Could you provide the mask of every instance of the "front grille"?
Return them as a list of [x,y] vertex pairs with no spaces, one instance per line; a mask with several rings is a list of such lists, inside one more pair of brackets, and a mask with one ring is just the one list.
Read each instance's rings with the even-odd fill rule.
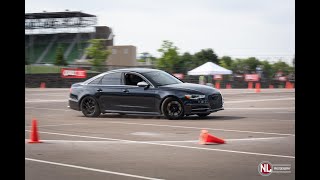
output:
[[210,108],[213,109],[221,108],[223,105],[222,98],[221,94],[213,94],[208,96],[208,100],[210,105]]

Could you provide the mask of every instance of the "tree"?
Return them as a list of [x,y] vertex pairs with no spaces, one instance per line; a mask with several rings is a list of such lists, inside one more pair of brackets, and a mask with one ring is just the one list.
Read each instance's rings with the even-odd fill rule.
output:
[[141,56],[140,55],[138,61],[141,62],[147,63],[149,62],[150,64],[154,64],[157,59],[154,57],[148,52],[143,52],[142,51]]
[[246,70],[247,72],[246,66],[243,59],[236,59],[231,65],[231,69],[234,73],[238,74],[242,74],[247,73]]
[[264,75],[264,77],[269,78],[271,78],[274,73],[272,67],[272,65],[267,61],[265,60],[261,62],[262,68]]
[[91,45],[87,48],[85,50],[86,54],[91,58],[89,61],[92,65],[95,70],[99,70],[103,62],[104,62],[108,59],[106,58],[112,53],[108,50],[107,50],[103,43],[104,40],[102,39],[93,39],[89,40],[89,42]]
[[202,49],[201,51],[194,54],[194,60],[192,66],[192,68],[194,68],[203,64],[207,62],[212,62],[216,64],[220,64],[219,63],[218,57],[211,48],[207,48],[209,49]]
[[161,53],[161,57],[158,59],[157,66],[160,69],[162,69],[170,73],[171,73],[177,72],[177,70],[179,66],[179,61],[178,48],[172,44],[174,43],[167,40],[164,40],[162,44],[160,49],[157,51]]
[[189,52],[185,52],[182,56],[181,55],[178,61],[178,65],[179,65],[177,69],[177,72],[185,74],[188,73],[186,72],[192,69],[190,68],[193,62],[194,57]]
[[262,64],[258,59],[254,57],[249,57],[251,58],[243,59],[237,59],[231,63],[231,70],[236,73],[243,74],[247,74],[254,73],[256,72],[256,68],[260,65],[262,65]]
[[56,56],[54,64],[58,66],[63,66],[67,65],[67,63],[64,58],[64,51],[62,46],[60,45],[62,44],[59,44],[56,52]]
[[260,65],[261,65],[261,63],[257,58],[253,57],[249,57],[249,58],[244,60],[244,63],[247,68],[247,72],[248,71],[250,72],[248,73],[255,72],[257,67]]
[[[233,61],[231,57],[227,56],[223,56],[223,57],[219,59],[219,65],[225,68],[230,70],[232,67]],[[230,80],[231,78],[231,76],[229,75],[225,75],[224,79],[226,80]]]
[[223,56],[219,61],[219,65],[227,69],[231,69],[231,68],[233,61],[231,57],[227,56]]
[[280,60],[277,61],[279,62],[274,63],[272,66],[274,73],[278,73],[276,72],[281,71],[286,75],[287,75],[291,72],[293,71],[293,67],[290,67],[287,63]]

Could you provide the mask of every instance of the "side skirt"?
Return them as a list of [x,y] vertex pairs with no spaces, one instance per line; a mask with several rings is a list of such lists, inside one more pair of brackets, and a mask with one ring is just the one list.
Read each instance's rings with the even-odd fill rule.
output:
[[106,110],[103,112],[108,113],[117,113],[132,114],[141,114],[156,115],[161,115],[160,113],[156,112],[147,112],[133,111],[124,111],[110,110]]

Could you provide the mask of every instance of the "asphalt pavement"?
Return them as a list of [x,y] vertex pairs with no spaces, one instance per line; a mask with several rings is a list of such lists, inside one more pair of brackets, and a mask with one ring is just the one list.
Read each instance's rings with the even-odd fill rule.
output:
[[[232,179],[242,180],[259,179],[295,179],[295,89],[261,89],[261,93],[256,93],[254,89],[222,89],[225,110],[213,113],[209,117],[201,118],[194,116],[189,116],[181,120],[168,120],[160,116],[105,114],[95,118],[84,117],[80,111],[75,111],[67,108],[68,104],[69,89],[38,88],[32,89],[27,87],[25,106],[25,175],[27,180],[50,180],[65,179],[69,180],[144,179],[157,179],[192,180],[197,179],[206,180],[219,179],[223,180]],[[205,145],[199,144],[200,133],[204,128],[212,135],[225,140],[226,144],[215,144]],[[260,174],[260,163],[266,161],[273,166],[283,166],[290,167],[290,171],[273,171],[266,177]],[[41,143],[29,144],[31,125],[32,119],[36,119],[38,123],[38,132]]]

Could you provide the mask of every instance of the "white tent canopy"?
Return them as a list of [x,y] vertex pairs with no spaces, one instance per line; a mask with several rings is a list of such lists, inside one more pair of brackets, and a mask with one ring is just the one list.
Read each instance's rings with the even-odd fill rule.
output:
[[188,71],[188,75],[215,75],[232,74],[232,71],[224,68],[211,62],[208,62],[190,71]]

